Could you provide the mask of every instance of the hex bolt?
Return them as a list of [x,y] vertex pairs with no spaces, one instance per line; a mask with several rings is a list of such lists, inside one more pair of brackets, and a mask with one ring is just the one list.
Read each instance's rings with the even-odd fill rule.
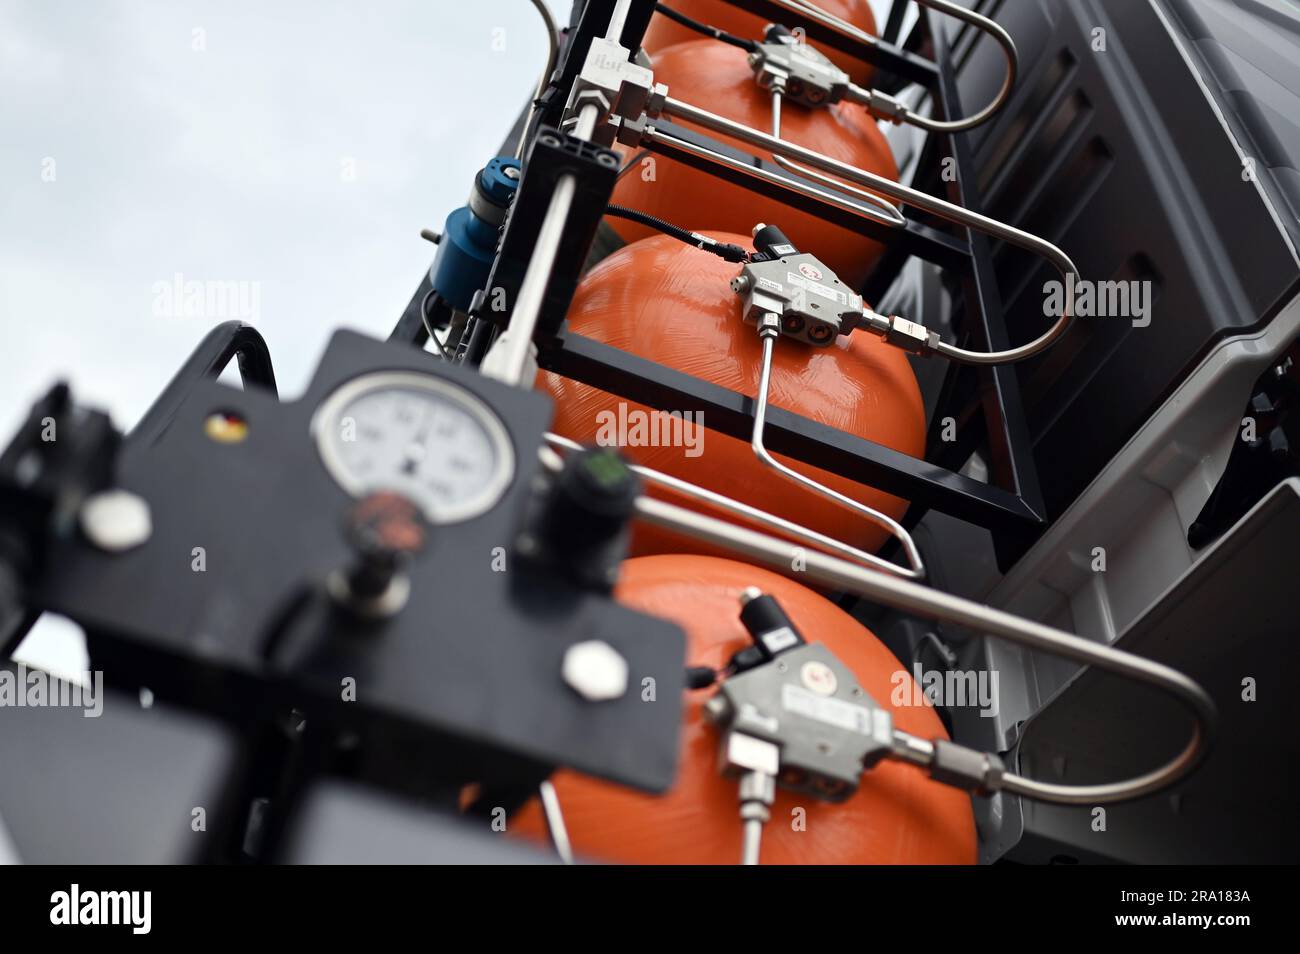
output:
[[606,642],[599,640],[589,640],[574,644],[565,651],[562,667],[562,675],[566,683],[580,695],[590,701],[606,701],[620,698],[626,694],[628,683],[628,664],[624,657]]
[[151,536],[152,528],[150,510],[146,500],[126,490],[116,489],[97,493],[84,500],[79,512],[80,525],[87,538],[100,549],[113,553],[125,551],[144,543]]

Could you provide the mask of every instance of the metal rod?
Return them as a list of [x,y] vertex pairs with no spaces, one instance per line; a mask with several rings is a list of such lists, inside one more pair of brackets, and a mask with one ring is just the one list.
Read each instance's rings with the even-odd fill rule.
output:
[[743,820],[743,839],[741,864],[747,866],[755,866],[759,864],[763,826],[763,821],[757,817]]
[[222,323],[208,332],[132,430],[131,435],[146,445],[155,440],[168,425],[184,398],[199,381],[218,377],[232,359],[237,360],[242,382],[246,388],[256,386],[276,396],[277,390],[270,351],[264,339],[254,327],[237,320],[231,320]]
[[[1078,281],[1078,272],[1070,258],[1051,242],[1004,223],[797,145],[668,96],[664,104],[664,112],[740,140],[751,146],[782,155],[844,178],[903,203],[924,210],[947,220],[988,234],[1039,255],[1053,264],[1066,280],[1066,287],[1073,288]],[[968,364],[991,365],[1020,361],[1039,353],[1057,341],[1068,329],[1073,320],[1067,295],[1066,304],[1060,317],[1050,330],[1030,343],[1011,349],[994,352],[972,352],[941,341],[934,348],[934,352]]]
[[[1186,746],[1178,755],[1152,772],[1119,782],[1085,786],[1066,786],[1027,779],[1013,773],[1004,777],[1002,789],[1022,796],[1065,804],[1097,804],[1141,797],[1171,785],[1192,770],[1206,754],[1216,719],[1214,704],[1199,684],[1168,666],[990,607],[894,576],[871,572],[831,556],[813,551],[802,555],[804,571],[812,581],[846,591],[920,617],[948,622],[1033,649],[1089,665],[1162,689],[1187,706],[1197,723]],[[785,541],[643,495],[636,502],[636,516],[650,524],[733,550],[741,555],[780,569],[789,568],[794,551]]]
[[606,39],[617,43],[621,41],[621,37],[625,27],[627,17],[630,10],[631,0],[617,0],[611,14],[610,23],[606,33]]
[[554,848],[564,864],[573,864],[574,860],[570,842],[557,792],[550,780],[544,780],[539,787],[539,795],[548,829]]
[[[629,468],[644,480],[667,488],[677,493],[775,530],[835,552],[847,560],[895,572],[901,572],[900,568],[874,555],[811,529],[703,487],[695,485],[674,476],[639,465],[629,464]],[[549,432],[543,436],[550,445],[568,450],[581,450],[583,444]]]
[[[643,141],[668,146],[744,173],[754,178],[780,185],[802,195],[820,200],[864,218],[869,218],[891,227],[898,228],[907,225],[906,219],[899,215],[898,222],[874,208],[863,205],[850,199],[844,195],[823,190],[703,146],[678,137],[649,125],[645,130]],[[847,186],[827,177],[823,178],[827,183],[842,189]]]
[[[900,120],[932,132],[961,132],[982,124],[999,111],[1005,104],[1013,91],[1018,73],[1018,53],[1013,39],[1000,24],[972,10],[946,0],[916,0],[919,4],[967,23],[994,39],[998,43],[1007,63],[1003,81],[998,93],[990,103],[978,112],[965,118],[953,120],[938,120],[917,114],[908,108],[899,116]],[[809,6],[813,5],[807,0],[803,0]]]
[[[1045,526],[1043,514],[1011,490],[994,486],[775,406],[769,412],[764,443],[778,453],[943,512],[994,531],[1032,532]],[[567,330],[554,345],[539,350],[539,363],[547,370],[655,408],[701,411],[713,430],[748,442],[753,422],[753,398]]]
[[557,179],[549,206],[539,230],[536,245],[520,286],[517,301],[508,327],[482,368],[484,374],[514,385],[521,385],[525,376],[532,339],[540,314],[547,285],[551,277],[563,233],[572,205],[576,190],[576,178],[572,175],[563,175]]
[[[514,385],[524,384],[532,340],[576,192],[576,178],[571,174],[559,176],[556,181],[550,203],[539,230],[533,254],[525,271],[508,327],[484,365],[484,374]],[[574,135],[582,139],[590,139],[600,115],[600,108],[594,104],[586,104],[576,119]]]
[[[817,171],[795,163],[782,156],[774,154],[773,159],[777,164],[788,171],[814,180],[857,196],[872,207],[861,210],[866,214],[873,215],[893,227],[905,227],[907,222],[900,210],[876,195],[849,185]],[[774,84],[772,91],[772,135],[780,140],[781,134],[783,84]]]
[[780,333],[779,316],[767,313],[759,323],[759,334],[762,341],[762,357],[751,436],[751,448],[760,462],[786,479],[854,511],[887,531],[901,543],[910,567],[906,569],[874,555],[867,555],[866,562],[877,569],[883,569],[909,579],[922,579],[925,574],[924,563],[912,537],[902,526],[888,516],[802,474],[780,462],[769,453],[764,444],[764,433],[775,341]]
[[813,3],[800,0],[770,0],[775,4],[821,24],[832,31],[870,47],[878,45],[879,39],[854,25],[824,10]]

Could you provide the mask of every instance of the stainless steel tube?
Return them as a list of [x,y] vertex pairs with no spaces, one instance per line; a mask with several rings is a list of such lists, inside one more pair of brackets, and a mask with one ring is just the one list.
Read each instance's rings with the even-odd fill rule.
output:
[[[1077,269],[1065,253],[1048,241],[1004,223],[797,145],[671,97],[665,99],[664,111],[672,116],[695,123],[707,129],[733,137],[752,146],[781,155],[856,183],[905,204],[990,235],[1039,255],[1053,264],[1066,280],[1067,287],[1073,287],[1078,279]],[[1073,322],[1068,300],[1063,313],[1047,332],[1028,344],[999,352],[972,352],[941,341],[936,347],[935,352],[964,363],[990,365],[1020,361],[1039,353],[1057,341]]]
[[[804,569],[811,581],[856,594],[923,618],[945,621],[1110,672],[1166,691],[1188,708],[1197,723],[1185,748],[1168,762],[1153,771],[1134,778],[1100,785],[1072,786],[1040,782],[1012,774],[1005,775],[1001,789],[1027,797],[1067,804],[1097,804],[1133,799],[1162,789],[1184,777],[1205,756],[1216,719],[1214,704],[1199,684],[1168,666],[1038,623],[894,576],[872,572],[816,551],[803,554]],[[636,503],[637,516],[651,524],[718,545],[765,564],[782,569],[790,565],[793,550],[787,542],[655,499],[643,496]]]

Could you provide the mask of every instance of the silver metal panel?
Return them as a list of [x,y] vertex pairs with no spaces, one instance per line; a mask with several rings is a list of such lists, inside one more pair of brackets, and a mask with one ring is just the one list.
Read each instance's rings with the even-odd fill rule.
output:
[[[1138,863],[1200,862],[1291,863],[1300,844],[1300,826],[1294,810],[1300,803],[1300,732],[1295,731],[1288,682],[1300,661],[1300,616],[1296,612],[1296,544],[1300,537],[1300,478],[1280,484],[1222,539],[1117,641],[1116,645],[1175,666],[1206,687],[1219,707],[1220,724],[1215,746],[1205,763],[1172,793],[1107,808],[1101,831],[1094,810],[1023,803],[1023,836],[1009,857],[1038,863],[1057,857],[1096,857]],[[1025,725],[1018,751],[1021,768],[1033,776],[1077,783],[1102,781],[1155,764],[1181,746],[1187,727],[1186,717],[1162,697],[1090,671],[1073,680]],[[1256,697],[1247,698],[1251,679]]]

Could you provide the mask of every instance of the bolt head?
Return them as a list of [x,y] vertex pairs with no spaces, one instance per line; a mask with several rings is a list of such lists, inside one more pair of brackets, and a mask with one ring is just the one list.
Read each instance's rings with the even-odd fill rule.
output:
[[142,544],[150,537],[152,530],[150,508],[144,499],[128,491],[117,489],[93,494],[84,501],[79,512],[79,521],[84,534],[94,545],[108,552],[121,552]]
[[599,640],[589,640],[571,645],[565,654],[562,667],[562,674],[566,683],[580,695],[590,701],[606,701],[620,698],[626,694],[628,683],[628,664],[624,657],[606,642]]

